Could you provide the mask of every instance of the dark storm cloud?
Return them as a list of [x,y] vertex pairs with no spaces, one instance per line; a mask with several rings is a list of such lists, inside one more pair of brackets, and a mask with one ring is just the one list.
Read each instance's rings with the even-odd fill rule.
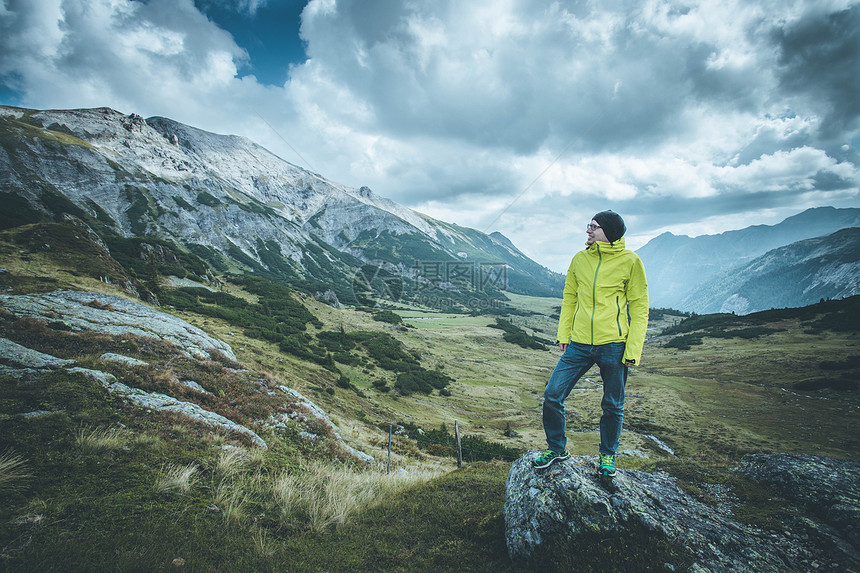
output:
[[847,9],[832,13],[814,13],[807,18],[786,27],[774,30],[772,34],[779,50],[778,71],[780,84],[788,93],[804,97],[807,104],[823,117],[820,138],[824,140],[844,138],[850,132],[856,130],[860,121],[860,64],[857,59],[860,52],[860,6],[854,5]]

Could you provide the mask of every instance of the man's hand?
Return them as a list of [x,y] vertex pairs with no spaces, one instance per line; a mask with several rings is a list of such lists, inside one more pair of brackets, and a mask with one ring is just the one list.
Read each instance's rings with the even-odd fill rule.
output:
[[563,352],[567,350],[568,344],[563,343],[559,343],[559,349]]
[[627,359],[629,360],[625,360],[623,363],[625,366],[630,367],[635,365],[635,361],[633,360]]

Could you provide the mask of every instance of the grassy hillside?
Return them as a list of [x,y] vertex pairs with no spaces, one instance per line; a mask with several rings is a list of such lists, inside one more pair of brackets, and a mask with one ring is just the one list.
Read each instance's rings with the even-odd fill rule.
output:
[[[556,348],[534,349],[507,342],[494,317],[434,313],[422,308],[398,309],[397,317],[370,310],[332,308],[300,292],[269,291],[240,278],[223,276],[219,291],[229,305],[208,302],[198,291],[175,290],[161,273],[146,277],[100,252],[85,236],[59,228],[24,227],[0,232],[0,286],[9,294],[75,287],[129,296],[119,285],[136,284],[174,303],[171,311],[231,345],[238,361],[194,361],[148,339],[69,333],[57,324],[45,326],[0,312],[0,336],[93,368],[109,368],[97,358],[107,350],[146,360],[151,366],[116,368],[113,372],[132,386],[177,393],[176,379],[200,379],[219,391],[204,406],[262,431],[255,421],[282,407],[285,398],[258,390],[283,384],[301,391],[329,414],[347,443],[377,459],[368,467],[324,439],[307,439],[298,421],[262,434],[270,449],[261,451],[234,435],[212,431],[173,414],[158,414],[127,405],[85,377],[55,371],[27,383],[0,376],[0,568],[12,571],[53,570],[338,571],[516,571],[504,548],[504,484],[512,455],[544,447],[540,402],[544,385],[559,355]],[[621,450],[638,450],[649,457],[620,456],[619,468],[663,469],[677,476],[688,491],[713,504],[721,501],[716,491],[727,487],[737,499],[736,516],[746,521],[778,530],[789,507],[776,496],[730,471],[745,453],[796,452],[857,459],[858,331],[845,317],[856,316],[856,299],[744,317],[655,313],[654,328],[672,327],[667,336],[653,330],[640,367],[631,373]],[[539,555],[533,570],[598,570],[608,559],[630,571],[664,570],[664,562],[682,566],[686,559],[641,531]],[[596,454],[600,408],[599,374],[590,371],[567,401],[570,448],[577,455]],[[505,319],[531,337],[555,340],[554,300],[513,295],[511,303],[521,310]],[[456,467],[450,446],[418,439],[451,430],[456,420],[473,450],[498,459]],[[451,379],[444,387],[404,394],[397,389],[398,376],[423,371]],[[290,308],[291,329],[265,321],[281,311]],[[391,474],[386,471],[389,426],[394,428]],[[291,299],[287,307],[274,307],[276,297]]]

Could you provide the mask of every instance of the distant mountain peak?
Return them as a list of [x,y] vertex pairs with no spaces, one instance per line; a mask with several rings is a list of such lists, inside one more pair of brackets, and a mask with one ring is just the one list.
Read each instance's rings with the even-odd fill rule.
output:
[[732,267],[741,265],[774,249],[803,240],[832,234],[840,229],[860,226],[860,209],[825,206],[808,209],[789,217],[775,225],[755,225],[714,235],[703,235],[695,237],[679,236],[663,233],[636,250],[645,265],[649,286],[650,304],[655,307],[675,308],[681,310],[693,310],[694,303],[690,295],[705,285],[723,271]]
[[493,231],[489,236],[496,241],[505,246],[513,249],[517,249],[511,240],[504,235],[498,231]]

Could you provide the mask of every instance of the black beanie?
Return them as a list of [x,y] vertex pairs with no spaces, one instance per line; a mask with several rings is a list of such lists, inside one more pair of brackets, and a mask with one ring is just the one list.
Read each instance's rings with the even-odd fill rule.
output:
[[626,227],[624,222],[620,215],[610,210],[606,210],[595,214],[592,219],[596,221],[603,230],[607,240],[611,243],[615,242],[623,236],[626,231]]

